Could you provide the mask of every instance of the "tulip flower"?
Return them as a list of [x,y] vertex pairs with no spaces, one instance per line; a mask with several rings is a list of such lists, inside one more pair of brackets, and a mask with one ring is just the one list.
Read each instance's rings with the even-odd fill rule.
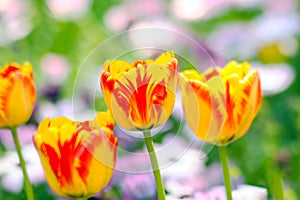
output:
[[[223,69],[219,68],[206,70],[202,76],[195,70],[188,70],[181,72],[182,77],[180,82],[181,90],[182,88],[183,107],[187,122],[196,135],[202,140],[220,146],[228,144],[243,136],[249,128],[260,107],[262,99],[260,84],[260,79],[258,70],[250,68],[250,65],[246,62],[239,64],[233,61],[227,64]],[[224,125],[218,129],[215,129],[214,133],[209,132],[210,124],[214,120]],[[223,84],[218,86],[222,88],[213,88],[206,82],[213,81],[214,77],[216,83],[220,78]],[[214,91],[211,90],[216,90],[220,91],[219,96],[213,95]],[[218,115],[213,113],[214,105],[218,110]],[[194,99],[197,104],[190,104]]]
[[17,126],[23,124],[28,121],[31,116],[33,111],[36,98],[36,91],[35,84],[33,78],[32,67],[29,62],[25,62],[22,66],[16,63],[11,63],[4,65],[4,67],[0,69],[0,128],[8,128],[11,130],[16,148],[24,178],[25,189],[28,200],[33,200],[34,198],[33,192],[26,169],[25,162],[21,150],[21,148],[16,129]]
[[118,143],[117,139],[113,133],[113,129],[114,125],[110,113],[100,112],[93,121],[76,122],[64,117],[58,117],[51,120],[47,118],[42,121],[34,135],[33,139],[41,160],[46,176],[47,181],[54,192],[61,196],[71,198],[86,198],[97,193],[107,185],[112,175],[116,158],[116,151]]
[[178,62],[173,53],[166,52],[154,60],[148,60],[144,61],[140,60],[134,62],[130,64],[124,61],[117,60],[107,61],[104,64],[104,69],[101,75],[100,85],[103,93],[104,98],[116,121],[119,125],[128,130],[147,130],[162,125],[169,117],[172,111],[175,101],[175,95],[177,90],[178,80]]
[[28,121],[32,114],[36,98],[36,90],[33,78],[32,67],[29,62],[25,62],[22,66],[16,63],[6,64],[0,71],[0,128],[11,128],[24,123]]
[[[240,63],[231,60],[223,69],[219,68],[210,68],[201,75],[195,70],[188,70],[181,72],[180,86],[182,91],[183,107],[187,122],[198,138],[209,143],[218,145],[223,166],[225,185],[228,185],[227,189],[227,194],[231,196],[230,182],[226,155],[225,146],[241,137],[246,133],[259,110],[262,100],[262,94],[260,84],[260,77],[257,69],[251,69],[250,64],[246,62]],[[228,195],[227,199],[231,199]]]
[[171,114],[175,101],[175,97],[178,85],[178,62],[173,53],[167,52],[162,54],[154,60],[139,60],[132,63],[128,63],[124,61],[117,60],[107,61],[104,64],[104,69],[100,76],[100,84],[104,98],[108,107],[112,112],[113,117],[118,124],[125,129],[130,130],[136,130],[143,131],[146,145],[149,154],[156,183],[158,196],[159,200],[165,199],[164,189],[158,164],[154,149],[152,138],[150,132],[152,128],[159,126],[165,123]]

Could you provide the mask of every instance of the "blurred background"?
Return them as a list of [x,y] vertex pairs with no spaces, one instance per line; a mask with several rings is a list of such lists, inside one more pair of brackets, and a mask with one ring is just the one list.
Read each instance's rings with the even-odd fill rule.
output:
[[[156,28],[181,33],[200,44],[201,48],[195,48],[187,42],[176,37],[164,42],[177,47],[194,59],[192,65],[201,70],[214,65],[222,66],[230,60],[249,61],[252,66],[260,68],[264,98],[262,107],[251,128],[245,136],[228,147],[233,185],[238,194],[240,185],[251,185],[267,189],[260,191],[254,188],[247,190],[262,196],[251,199],[272,199],[278,195],[278,185],[283,184],[285,199],[300,199],[300,82],[298,78],[300,74],[300,28],[299,1],[293,0],[278,1],[274,0],[157,0],[130,0],[126,1],[106,0],[0,0],[0,65],[13,61],[20,63],[27,61],[32,62],[38,93],[38,98],[33,116],[28,123],[18,129],[27,166],[37,199],[57,199],[45,181],[45,178],[32,142],[32,135],[40,121],[47,116],[53,117],[63,115],[74,119],[73,100],[73,88],[77,76],[84,78],[77,85],[75,102],[77,110],[83,119],[94,115],[95,111],[106,110],[101,94],[93,95],[87,89],[93,90],[96,85],[90,86],[83,81],[96,74],[78,75],[80,68],[91,51],[102,42],[118,33],[139,28]],[[179,135],[173,145],[178,152],[169,149],[172,153],[161,156],[161,163],[165,159],[167,164],[171,159],[173,165],[162,170],[169,199],[200,199],[200,195],[209,193],[218,195],[218,185],[222,185],[222,175],[217,151],[213,147],[206,157],[200,159],[199,147],[202,143],[194,140],[190,146],[189,131],[182,119],[180,105],[175,105],[174,113],[164,127],[161,134],[155,138],[158,147],[168,141],[175,134]],[[23,179],[11,136],[6,130],[0,130],[0,199],[10,200],[15,199],[25,199],[25,194],[22,188]],[[93,199],[153,199],[155,188],[151,174],[143,173],[133,174],[120,171],[115,173],[113,180],[103,193]],[[143,152],[143,141],[120,134],[118,127],[115,132],[119,137],[121,147],[131,152]],[[146,167],[134,163],[139,163],[128,154],[120,158],[117,164],[120,168],[133,169]],[[143,40],[151,39],[151,34],[140,38],[132,35],[128,39],[133,46]],[[181,70],[192,66],[181,57],[180,58]],[[107,51],[113,51],[118,46],[111,46]],[[96,63],[99,67],[98,73],[102,63]],[[187,154],[181,155],[182,150]]]

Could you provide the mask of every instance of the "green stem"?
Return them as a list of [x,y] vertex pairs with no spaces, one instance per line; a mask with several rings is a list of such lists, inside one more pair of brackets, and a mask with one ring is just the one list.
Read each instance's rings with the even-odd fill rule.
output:
[[219,153],[221,161],[223,172],[224,183],[226,188],[226,192],[227,200],[232,200],[231,184],[230,179],[229,168],[228,164],[227,155],[226,146],[220,146],[219,148],[218,146],[219,152]]
[[265,167],[267,183],[268,184],[269,192],[270,193],[272,194],[274,199],[277,200],[283,200],[284,198],[284,191],[283,187],[282,176],[278,168],[278,167],[274,161],[275,160],[271,157],[267,157]]
[[159,200],[165,200],[165,192],[159,167],[155,152],[153,143],[151,135],[149,130],[147,130],[142,133],[144,133],[145,141],[149,155],[151,162],[154,176],[156,184],[157,189],[158,197]]
[[20,165],[23,173],[24,179],[24,181],[25,189],[27,197],[28,200],[34,200],[34,196],[31,184],[27,173],[25,163],[21,150],[21,148],[17,134],[16,128],[12,128],[10,129],[13,136],[14,141],[16,148],[17,153],[19,158]]
[[278,173],[274,172],[274,174],[272,176],[273,182],[271,184],[273,185],[271,185],[273,196],[275,199],[276,200],[283,200],[284,198],[284,193],[283,188],[282,179],[281,175],[277,172]]

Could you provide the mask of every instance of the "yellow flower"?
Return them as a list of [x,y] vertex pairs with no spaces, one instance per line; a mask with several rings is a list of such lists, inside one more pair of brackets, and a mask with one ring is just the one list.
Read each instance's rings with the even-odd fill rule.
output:
[[46,178],[51,188],[60,196],[72,198],[88,197],[97,193],[107,185],[112,175],[116,158],[116,151],[118,143],[117,139],[113,133],[114,124],[110,113],[100,112],[93,121],[75,122],[64,117],[58,117],[51,120],[47,118],[42,121],[39,126],[33,137],[35,145],[40,157],[42,165],[46,174]]
[[32,114],[36,98],[36,90],[33,78],[32,67],[29,62],[25,62],[22,67],[16,63],[6,64],[0,71],[0,128],[11,128],[24,123],[28,121],[28,120]]
[[104,69],[100,76],[100,84],[104,98],[116,121],[119,125],[128,130],[146,130],[164,124],[169,117],[172,111],[174,105],[176,92],[178,85],[178,62],[173,53],[169,52],[166,52],[154,60],[136,61],[130,64],[124,61],[116,60],[104,62]]
[[207,142],[221,146],[221,145],[225,145],[243,136],[249,128],[260,107],[262,99],[262,94],[260,84],[260,77],[257,69],[251,69],[250,65],[246,62],[240,63],[231,60],[223,69],[219,68],[211,68],[204,72],[202,77],[196,70],[188,70],[181,72],[180,86],[182,91],[183,105],[185,116],[188,124],[198,138]]

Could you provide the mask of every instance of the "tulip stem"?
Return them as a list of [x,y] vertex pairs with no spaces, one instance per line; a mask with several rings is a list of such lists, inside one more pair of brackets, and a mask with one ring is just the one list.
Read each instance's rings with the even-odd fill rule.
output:
[[226,146],[222,146],[218,147],[223,171],[224,184],[226,189],[226,192],[227,200],[232,200],[232,195],[230,177],[229,168],[228,164],[227,155]]
[[23,173],[24,178],[25,192],[26,190],[27,199],[30,200],[34,200],[34,196],[32,187],[29,179],[28,174],[26,170],[25,162],[21,151],[21,147],[19,141],[16,129],[15,127],[10,129],[13,136],[13,139],[15,144],[16,150],[18,155],[21,168]]
[[165,200],[165,192],[164,188],[160,171],[154,147],[151,135],[149,130],[147,130],[142,133],[144,133],[145,141],[149,155],[151,162],[152,167],[155,180],[157,189],[158,199],[161,200]]

